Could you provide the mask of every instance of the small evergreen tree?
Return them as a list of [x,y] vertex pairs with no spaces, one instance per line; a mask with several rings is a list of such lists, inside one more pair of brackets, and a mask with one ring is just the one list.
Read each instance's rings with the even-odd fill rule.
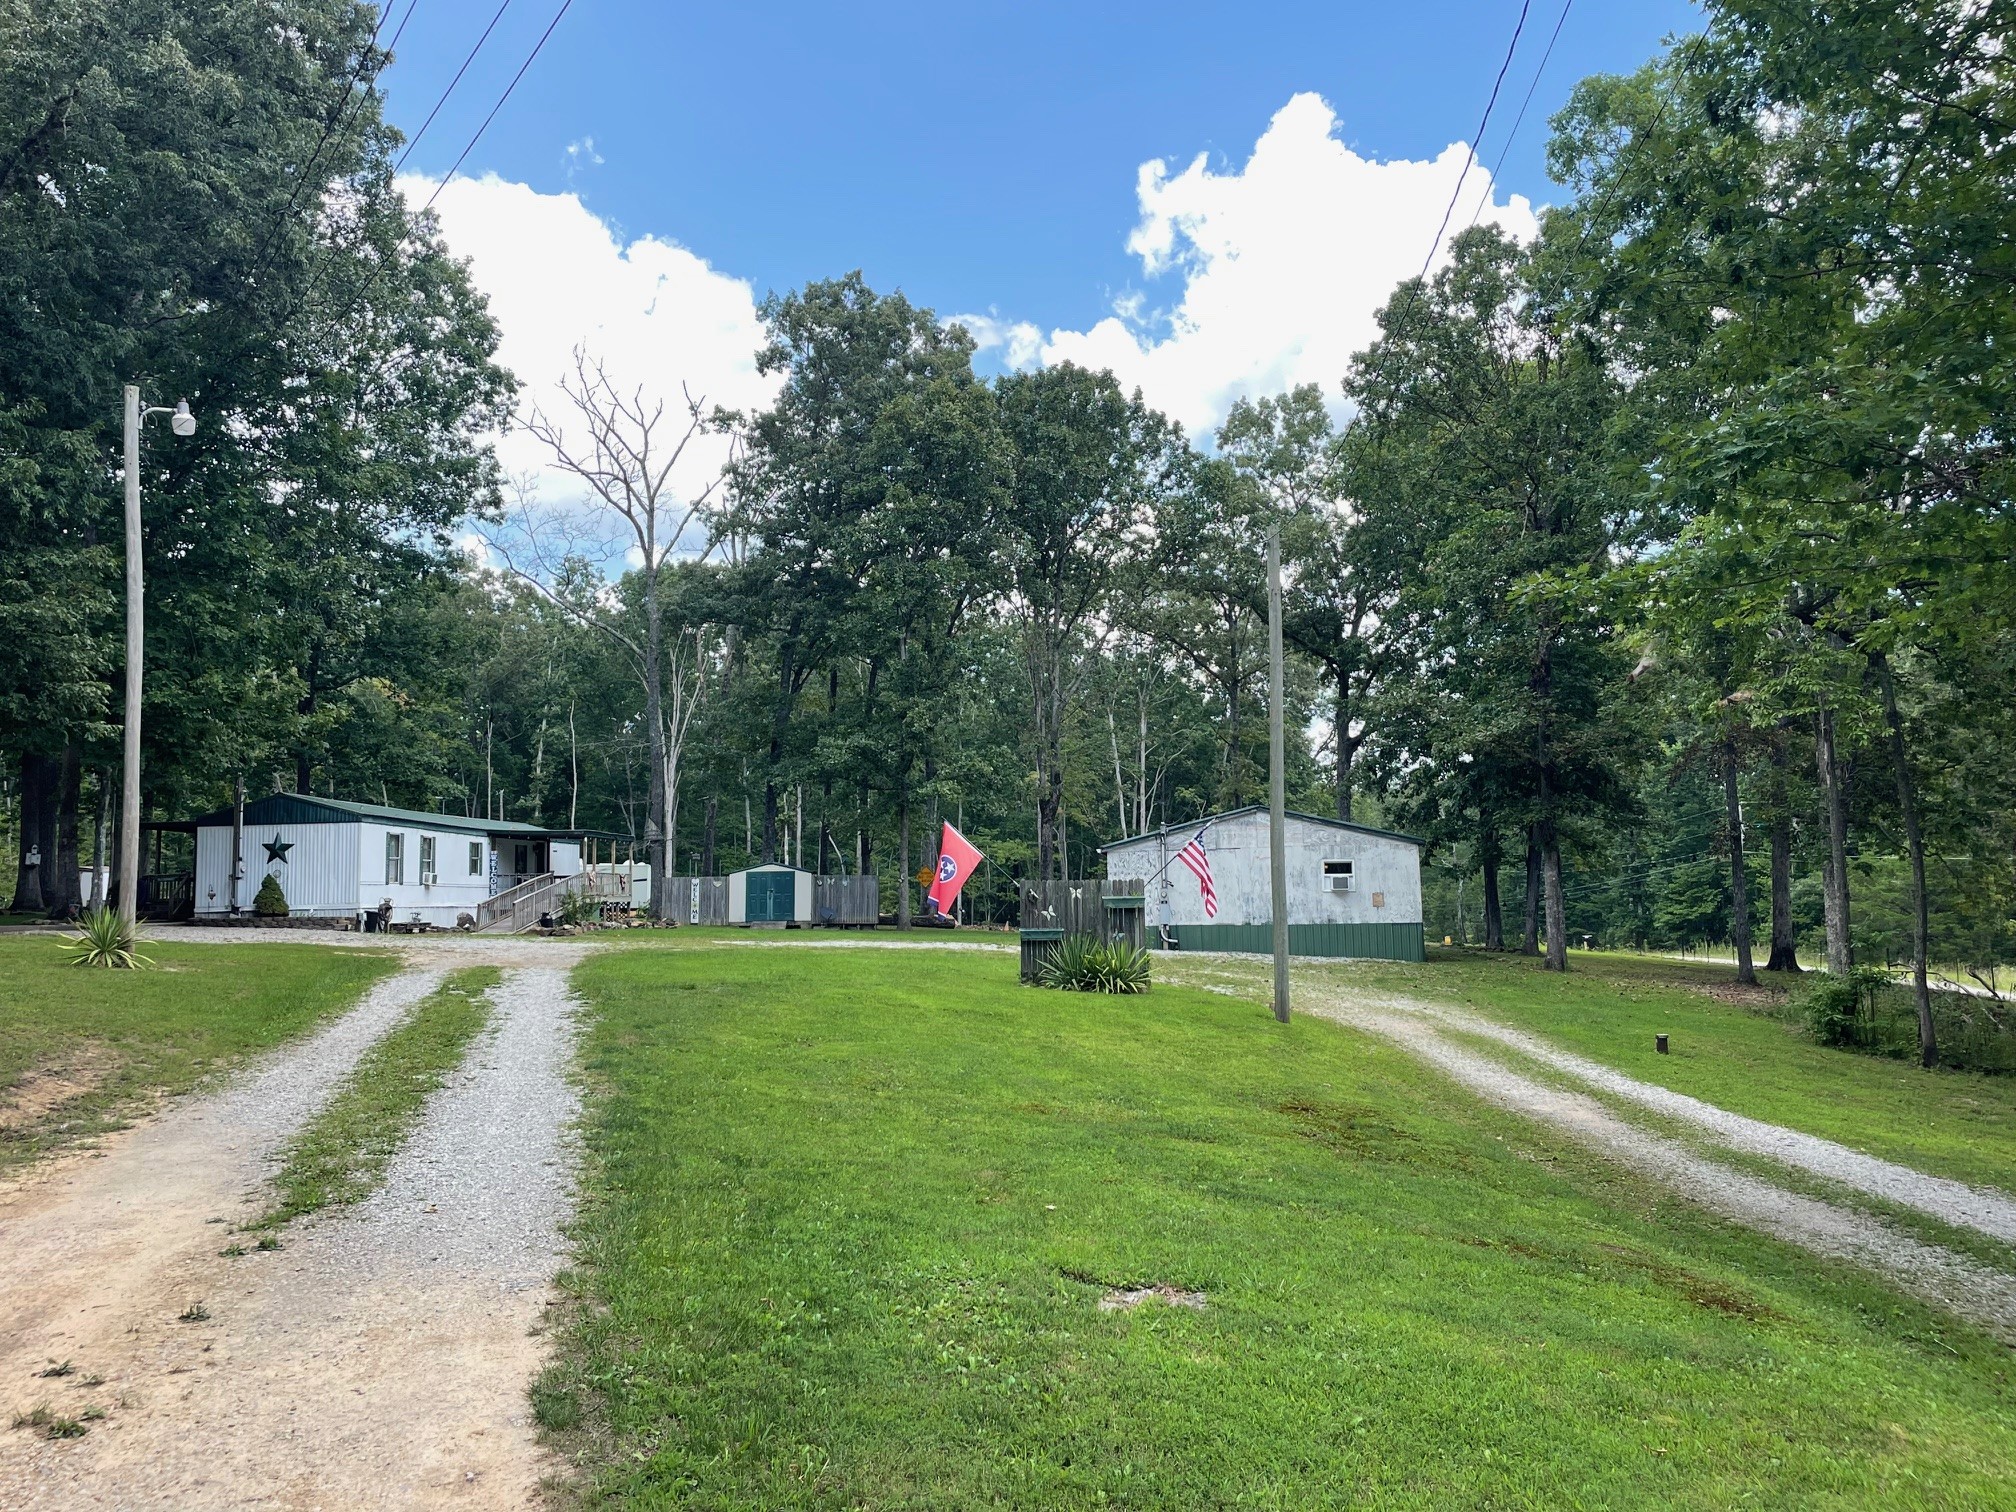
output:
[[277,874],[268,874],[260,885],[253,903],[253,912],[260,917],[286,917],[289,913],[289,907]]

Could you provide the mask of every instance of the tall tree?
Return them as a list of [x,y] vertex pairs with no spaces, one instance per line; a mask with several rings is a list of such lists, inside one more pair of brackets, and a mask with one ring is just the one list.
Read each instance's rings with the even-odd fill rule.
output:
[[1186,454],[1180,432],[1135,395],[1129,398],[1109,372],[1093,373],[1068,363],[1031,373],[1006,375],[995,386],[1002,432],[1012,451],[1012,475],[1004,528],[1005,567],[1011,583],[1010,612],[1018,633],[1030,697],[1030,741],[1036,781],[1038,876],[1061,877],[1067,864],[1063,845],[1065,713],[1076,679],[1075,641],[1145,556],[1144,530],[1152,509]]

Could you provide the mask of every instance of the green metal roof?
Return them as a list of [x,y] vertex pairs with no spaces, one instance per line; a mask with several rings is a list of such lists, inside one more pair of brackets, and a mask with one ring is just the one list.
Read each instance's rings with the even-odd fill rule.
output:
[[[600,838],[624,838],[605,831],[551,828],[514,821],[492,820],[454,814],[411,810],[296,793],[275,793],[246,801],[246,822],[260,824],[330,824],[366,820],[423,828],[534,838],[593,836]],[[232,808],[224,808],[190,821],[196,828],[231,824],[234,816]]]
[[[1101,853],[1123,846],[1140,843],[1174,831],[1187,831],[1251,813],[1268,814],[1267,806],[1259,804],[1250,804],[1180,824],[1166,825],[1159,831],[1126,838],[1097,847]],[[1284,817],[1307,823],[1409,843],[1418,847],[1427,844],[1422,839],[1402,833],[1287,809]]]

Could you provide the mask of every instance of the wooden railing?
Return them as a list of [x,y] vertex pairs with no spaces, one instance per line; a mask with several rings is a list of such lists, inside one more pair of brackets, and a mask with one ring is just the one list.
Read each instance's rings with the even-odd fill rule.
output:
[[564,876],[548,873],[530,877],[480,903],[476,915],[477,932],[517,933],[537,926],[543,916],[556,915],[568,897],[584,894],[603,901],[629,901],[630,880],[621,874],[607,875],[591,871]]

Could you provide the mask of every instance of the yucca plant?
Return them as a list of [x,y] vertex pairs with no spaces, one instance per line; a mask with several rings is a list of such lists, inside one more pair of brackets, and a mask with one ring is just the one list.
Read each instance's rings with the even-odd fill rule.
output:
[[70,955],[70,965],[126,969],[135,969],[153,964],[150,959],[138,953],[137,947],[148,942],[139,939],[136,927],[123,919],[112,907],[85,911],[78,919],[78,937],[63,942],[63,947]]
[[1119,941],[1106,942],[1088,934],[1065,937],[1038,974],[1041,986],[1059,990],[1131,995],[1149,990],[1150,977],[1148,952]]
[[1120,940],[1114,940],[1101,946],[1096,956],[1099,985],[1095,990],[1121,995],[1132,995],[1148,991],[1150,986],[1150,959],[1147,951]]
[[1094,972],[1093,955],[1101,946],[1096,937],[1072,934],[1058,941],[1055,949],[1041,967],[1038,978],[1041,985],[1055,990],[1074,991],[1090,990],[1087,985]]

